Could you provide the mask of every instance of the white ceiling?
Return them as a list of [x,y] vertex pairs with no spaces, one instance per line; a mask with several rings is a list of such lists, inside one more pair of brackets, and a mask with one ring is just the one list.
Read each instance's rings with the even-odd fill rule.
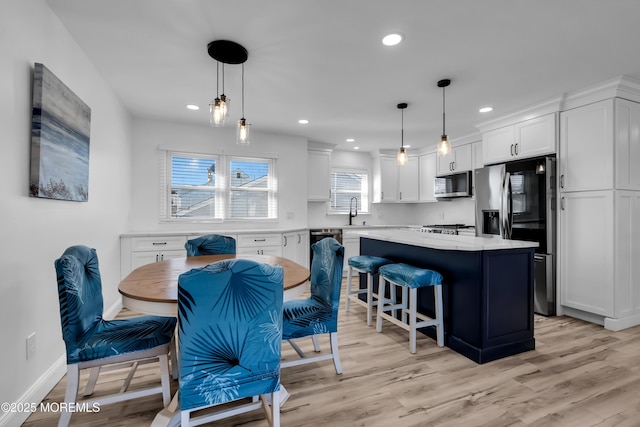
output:
[[[447,77],[453,81],[446,91],[446,130],[451,140],[477,132],[476,125],[542,100],[623,75],[640,79],[640,0],[314,0],[46,0],[49,5],[134,116],[208,125],[208,104],[216,95],[216,62],[207,55],[207,43],[218,38],[232,40],[245,46],[250,56],[245,64],[245,115],[255,131],[273,132],[303,136],[313,141],[337,144],[337,149],[351,149],[354,144],[365,150],[400,147],[400,112],[396,106],[400,101],[410,104],[404,113],[405,143],[417,148],[435,145],[442,131],[442,91],[435,83]],[[225,93],[232,99],[232,124],[240,117],[241,92],[240,65],[226,65]],[[380,41],[385,34],[400,31],[406,39],[397,47],[384,47]],[[480,114],[477,109],[487,105],[495,107],[492,113]],[[197,113],[184,108],[188,102],[202,107]],[[307,126],[296,123],[300,117],[311,120]],[[344,142],[349,137],[357,139],[355,143]]]

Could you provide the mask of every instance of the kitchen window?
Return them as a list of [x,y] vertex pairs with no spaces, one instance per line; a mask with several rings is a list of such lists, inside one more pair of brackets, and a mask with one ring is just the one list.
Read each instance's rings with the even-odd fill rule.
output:
[[204,221],[277,219],[277,189],[275,175],[275,158],[251,158],[220,155],[204,155],[189,153],[165,152],[165,165],[161,179],[161,218],[165,220]]
[[352,202],[351,201],[354,196],[357,201],[357,213],[369,213],[368,178],[368,173],[364,170],[342,169],[334,168],[331,172],[331,185],[330,189],[331,195],[329,213],[335,213],[340,214],[344,213],[348,214]]

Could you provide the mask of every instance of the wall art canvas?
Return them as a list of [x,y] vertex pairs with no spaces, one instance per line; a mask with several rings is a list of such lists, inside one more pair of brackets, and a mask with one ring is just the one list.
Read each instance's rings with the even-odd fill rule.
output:
[[75,201],[88,201],[90,127],[91,109],[48,69],[42,64],[36,63],[34,69],[31,147],[30,196],[34,197]]

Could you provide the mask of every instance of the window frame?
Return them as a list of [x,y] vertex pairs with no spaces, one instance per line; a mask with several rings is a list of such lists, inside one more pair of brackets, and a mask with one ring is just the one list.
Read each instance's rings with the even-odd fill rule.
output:
[[[218,223],[236,221],[242,222],[257,221],[278,221],[278,203],[277,178],[277,157],[265,155],[252,156],[213,154],[163,149],[161,157],[160,202],[160,222],[179,222],[192,223],[213,222]],[[187,189],[200,189],[212,191],[214,195],[214,216],[183,217],[174,215],[172,211],[172,202],[174,197],[171,192],[176,186],[172,185],[173,161],[174,157],[215,160],[215,186],[183,186]],[[255,188],[251,189],[236,187],[231,187],[231,162],[238,161],[250,161],[263,162],[268,163],[267,188]],[[250,193],[261,192],[267,192],[267,217],[253,217],[249,216],[237,217],[231,217],[231,198],[232,191],[246,191]]]
[[[359,200],[357,214],[370,214],[370,177],[369,170],[362,168],[333,166],[330,170],[330,199],[327,205],[328,214],[337,215],[348,215],[350,210],[338,210],[334,208],[334,194],[338,193],[347,194],[357,193],[354,191],[338,190],[334,188],[333,184],[334,178],[334,174],[338,173],[349,174],[358,174],[366,178],[366,183],[362,184],[357,196]],[[363,204],[362,200],[366,201]]]

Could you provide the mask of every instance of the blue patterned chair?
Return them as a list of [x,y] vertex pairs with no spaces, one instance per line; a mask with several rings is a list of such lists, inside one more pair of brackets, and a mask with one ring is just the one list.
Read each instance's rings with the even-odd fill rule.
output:
[[[335,238],[325,238],[311,245],[314,254],[312,262],[310,278],[311,296],[306,299],[288,301],[284,303],[283,312],[283,339],[289,342],[301,358],[283,361],[281,367],[286,367],[315,362],[323,360],[333,359],[334,364],[337,374],[341,374],[342,370],[338,350],[337,321],[342,279],[344,249]],[[293,340],[299,338],[308,337],[312,338],[318,335],[330,333],[331,354],[324,354],[308,357]]]
[[[67,384],[65,398],[67,408],[77,401],[79,381],[79,373],[81,369],[92,368],[84,396],[92,395],[101,366],[108,365],[105,369],[127,367],[132,368],[120,393],[96,399],[82,401],[90,405],[94,403],[105,404],[161,393],[164,406],[168,406],[170,399],[170,390],[168,357],[177,320],[171,317],[149,316],[109,321],[103,319],[103,302],[101,280],[97,255],[95,250],[84,246],[72,246],[67,249],[60,258],[55,261],[63,338],[66,346],[67,360]],[[161,385],[145,389],[126,392],[138,363],[153,362],[160,359]],[[61,412],[58,426],[68,426],[72,412]]]
[[215,234],[211,234],[188,240],[185,245],[185,248],[187,252],[187,256],[213,255],[222,254],[236,254],[236,242],[234,238]]
[[[264,407],[271,425],[279,426],[280,412],[280,366],[282,334],[283,270],[281,266],[272,266],[245,259],[222,260],[199,269],[194,269],[179,276],[178,284],[179,354],[179,395],[182,427],[212,421]],[[262,403],[255,398],[250,402],[224,409],[213,413],[192,418],[191,412],[244,398],[258,396],[262,398]]]

